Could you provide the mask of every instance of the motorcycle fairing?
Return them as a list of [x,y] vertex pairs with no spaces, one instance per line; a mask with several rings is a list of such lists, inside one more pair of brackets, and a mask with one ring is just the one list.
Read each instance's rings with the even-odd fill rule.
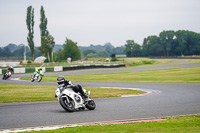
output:
[[[71,88],[68,88],[62,91],[64,92],[60,93],[62,94],[60,95],[65,94],[69,97],[75,101],[76,101],[75,104],[75,108],[85,107],[86,106],[82,103],[84,102],[81,96],[74,92]],[[78,103],[77,99],[74,98],[77,97],[77,95],[80,101]]]

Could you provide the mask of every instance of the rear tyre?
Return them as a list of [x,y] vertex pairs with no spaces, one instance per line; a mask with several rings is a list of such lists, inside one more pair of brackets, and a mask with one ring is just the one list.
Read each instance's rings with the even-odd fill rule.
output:
[[68,96],[68,100],[67,101],[67,96],[62,96],[59,98],[59,102],[60,104],[63,108],[64,109],[69,112],[73,112],[75,109],[75,105],[74,101],[70,98]]
[[90,110],[94,110],[96,107],[96,105],[94,101],[92,100],[88,101],[88,103],[86,104],[86,108]]

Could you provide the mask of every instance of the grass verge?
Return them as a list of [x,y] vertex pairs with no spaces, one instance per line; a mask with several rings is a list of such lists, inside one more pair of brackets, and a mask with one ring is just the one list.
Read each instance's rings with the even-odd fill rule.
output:
[[[57,100],[54,96],[56,86],[52,86],[34,85],[14,85],[4,84],[0,84],[0,103],[19,102],[23,102],[42,101],[52,101]],[[116,97],[119,97],[123,95],[130,95],[128,94],[136,95],[144,93],[145,92],[135,90],[123,89],[104,88],[92,87],[83,87],[87,90],[90,90],[91,92],[91,97],[94,98]]]
[[[157,122],[136,123],[123,124],[99,125],[84,126],[76,127],[71,127],[63,128],[55,130],[44,131],[39,131],[41,133],[67,133],[65,132],[74,133],[119,133],[135,133],[133,132],[140,133],[199,133],[200,129],[200,122],[199,124],[200,119],[200,115],[192,115],[190,116],[174,117],[166,118],[166,120]],[[37,133],[38,131],[32,131],[28,133]]]
[[[159,70],[143,71],[131,72],[111,73],[96,74],[78,75],[68,75],[67,78],[74,82],[156,82],[165,83],[163,82],[170,83],[200,83],[200,67],[189,67],[187,68],[178,68]],[[58,76],[45,76],[43,79],[43,81],[56,81],[57,77]],[[23,77],[20,79],[26,80],[30,80],[30,77]]]

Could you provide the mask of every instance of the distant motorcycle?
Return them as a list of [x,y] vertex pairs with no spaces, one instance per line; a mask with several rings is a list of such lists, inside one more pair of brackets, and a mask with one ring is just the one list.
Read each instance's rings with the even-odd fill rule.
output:
[[34,82],[35,80],[39,82],[41,82],[42,79],[44,75],[42,71],[38,72],[40,73],[34,72],[31,76],[31,81]]
[[6,71],[8,72],[5,72],[2,78],[4,80],[9,79],[7,78],[11,77],[11,71]]
[[[90,91],[88,91],[88,98],[86,99],[82,97],[80,93],[78,93],[74,92],[72,88],[68,87],[65,87],[64,84],[60,84],[62,85],[58,85],[56,90],[55,92],[55,96],[58,100],[63,109],[69,112],[74,112],[76,110],[84,110],[86,108],[90,110],[94,110],[96,107],[96,103],[95,105],[94,99],[93,101],[90,97]],[[84,90],[83,88],[84,92],[86,92],[85,88]]]

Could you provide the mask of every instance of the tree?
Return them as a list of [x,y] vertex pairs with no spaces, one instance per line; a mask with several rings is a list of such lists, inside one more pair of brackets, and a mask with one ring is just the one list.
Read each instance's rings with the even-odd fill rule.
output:
[[181,30],[177,31],[164,31],[159,34],[159,37],[155,36],[150,36],[144,39],[143,44],[143,52],[145,56],[173,56],[192,55],[196,55],[200,54],[200,34],[190,31]]
[[111,53],[120,54],[124,54],[125,47],[123,46],[118,47],[114,48],[113,52]]
[[40,20],[41,22],[39,28],[40,26],[41,41],[41,45],[40,49],[42,54],[47,57],[47,46],[46,42],[48,42],[46,40],[49,33],[47,29],[47,19],[45,15],[45,12],[43,6],[41,6],[40,15],[41,15]]
[[180,30],[176,32],[176,50],[175,48],[176,52],[176,55],[183,55],[187,45],[185,44],[187,43],[185,39],[186,39],[186,35],[184,31],[180,31]]
[[[47,29],[47,23],[48,21],[45,15],[45,12],[43,6],[41,6],[40,15],[41,15],[40,20],[41,21],[40,26],[39,24],[41,36],[43,36],[47,37],[49,33]],[[42,40],[41,39],[41,41],[42,41]]]
[[55,44],[53,36],[49,34],[49,31],[47,29],[47,21],[48,23],[46,16],[45,17],[45,12],[43,6],[41,6],[40,15],[41,13],[41,19],[40,17],[41,22],[39,28],[40,26],[41,40],[41,45],[40,49],[42,54],[43,54],[43,56],[47,57],[48,61],[53,61],[53,57],[52,56],[53,52],[53,48]]
[[12,55],[16,57],[23,57],[24,55],[25,47],[22,43],[21,45],[19,45],[17,50],[13,51]]
[[71,40],[66,38],[65,44],[63,45],[64,49],[64,59],[67,59],[69,57],[73,59],[71,60],[77,60],[81,58],[81,53],[77,45],[77,43],[76,43]]
[[109,55],[108,51],[99,51],[98,53],[97,51],[97,56],[100,57],[105,57],[103,58],[108,57],[109,57],[110,53]]
[[88,49],[87,49],[83,51],[83,56],[85,57],[89,54],[91,53],[94,54],[96,53],[96,51]]
[[138,57],[142,56],[142,50],[140,45],[134,42],[134,40],[127,40],[127,44],[125,44],[125,52],[128,58],[129,57]]
[[175,37],[175,32],[173,31],[164,31],[159,34],[160,44],[162,45],[163,49],[164,56],[168,56],[172,55],[173,45]]
[[35,57],[34,48],[34,40],[33,42],[34,34],[34,8],[33,10],[32,6],[29,6],[27,9],[27,14],[26,21],[28,32],[28,37],[27,38],[28,44],[30,48],[31,52],[32,59],[33,61]]
[[50,35],[50,33],[47,37],[46,42],[46,50],[47,48],[46,52],[47,50],[46,54],[48,58],[46,58],[50,61],[53,61],[53,56],[52,58],[53,54],[52,56],[53,52],[53,48],[55,44],[55,42],[53,36]]
[[11,57],[12,54],[10,48],[9,50],[8,46],[7,46],[3,48],[3,57]]
[[55,54],[55,61],[59,61],[59,62],[65,59],[63,58],[65,57],[64,54],[64,50],[63,49],[59,49]]
[[162,54],[163,49],[160,43],[159,42],[159,37],[158,37],[154,35],[155,36],[150,36],[144,39],[142,47],[143,48],[143,52],[144,56],[161,56]]

